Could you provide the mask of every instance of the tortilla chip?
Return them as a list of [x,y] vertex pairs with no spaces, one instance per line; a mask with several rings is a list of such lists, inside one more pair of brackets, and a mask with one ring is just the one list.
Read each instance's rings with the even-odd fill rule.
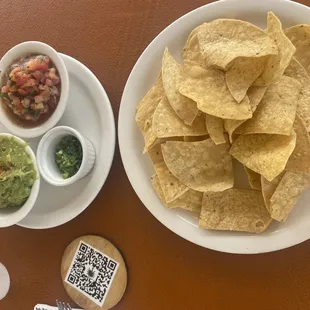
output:
[[310,174],[303,174],[292,172],[287,171],[284,175],[275,191],[270,200],[270,212],[272,218],[278,221],[285,221],[287,217],[294,207],[297,201],[303,192],[309,187],[310,181]]
[[292,27],[285,30],[285,34],[290,40],[292,42],[296,49],[294,56],[301,64],[306,70],[309,75],[310,75],[310,48],[309,50],[310,42],[310,25],[304,24],[299,24],[301,25],[296,25]]
[[159,103],[164,96],[164,90],[161,77],[159,77],[156,84],[149,90],[138,105],[138,109],[137,110],[135,119],[137,124],[141,131],[144,137],[145,145],[144,149],[144,153],[148,151],[154,144],[157,138],[153,133],[152,128],[152,121],[154,113]]
[[222,191],[233,186],[233,181],[232,162],[231,157],[228,152],[229,146],[226,142],[226,144],[215,145],[211,139],[207,139],[207,140],[195,142],[179,142],[169,141],[162,145],[162,150],[165,162],[168,168],[173,174],[178,179],[184,184],[192,189],[199,191]]
[[215,144],[219,144],[226,143],[226,140],[224,134],[224,126],[223,119],[210,115],[207,114],[206,117],[206,127],[211,139],[212,139]]
[[237,128],[236,133],[242,134],[265,133],[272,134],[289,135],[291,134],[295,117],[300,89],[301,89],[301,84],[296,80],[287,76],[283,76],[273,84],[267,90],[261,102],[258,106],[252,118]]
[[230,143],[232,143],[233,139],[233,134],[236,129],[237,128],[246,121],[242,120],[233,120],[225,119],[224,122],[224,128],[225,130],[228,134]]
[[158,174],[156,174],[151,177],[151,182],[154,189],[160,199],[164,204],[165,206],[166,204],[164,196],[162,189],[160,185],[159,179],[157,175]]
[[184,136],[183,141],[187,142],[191,142],[202,141],[207,139],[210,137],[207,135],[203,135],[205,136]]
[[157,175],[155,175],[151,177],[151,181],[154,188],[157,194],[165,206],[170,209],[175,208],[179,208],[194,212],[200,213],[201,209],[202,199],[203,194],[200,192],[192,190],[191,189],[187,191],[182,195],[173,201],[169,203],[165,203],[163,193],[160,185],[159,180]]
[[271,219],[269,214],[265,207],[262,195],[260,191],[245,189],[229,189],[225,191],[216,193],[208,192],[203,194],[202,208],[199,221],[199,227],[208,229],[219,230],[241,231],[259,233],[264,231],[268,227],[271,222]]
[[169,102],[175,112],[187,125],[191,125],[198,114],[198,110],[196,102],[180,94],[179,90],[179,86],[181,77],[181,65],[177,63],[169,52],[167,47],[164,52],[162,63],[162,79],[165,92]]
[[154,114],[153,118],[152,127],[154,135],[160,138],[170,137],[177,136],[198,136],[207,134],[205,126],[205,115],[197,116],[195,120],[191,126],[185,124],[176,114],[172,108],[166,96],[160,102],[157,107]]
[[190,189],[174,201],[169,204],[168,203],[168,208],[176,208],[176,207],[184,209],[190,211],[200,213],[201,211],[202,199],[203,193]]
[[288,67],[285,72],[285,75],[294,78],[302,84],[302,88],[299,97],[297,107],[297,112],[304,121],[306,125],[307,131],[310,132],[310,78],[307,72],[303,66],[294,58],[293,57],[290,64]]
[[271,181],[269,181],[262,176],[261,177],[261,182],[262,192],[266,208],[267,208],[268,212],[270,212],[270,200],[275,191],[279,184],[285,172],[286,171],[283,171],[276,177]]
[[[156,143],[148,152],[148,154],[153,164],[154,165],[155,165],[164,161],[161,149],[161,143]],[[157,139],[160,140],[162,139]]]
[[222,118],[235,119],[241,120],[242,119],[248,119],[252,117],[252,114],[248,97],[241,101],[241,103],[237,103],[230,93],[225,82],[225,73],[215,69],[204,69],[198,66],[186,66],[184,67],[179,89],[182,94],[197,102],[197,108],[208,114]]
[[200,52],[200,49],[198,40],[198,36],[197,34],[202,25],[200,25],[193,30],[188,37],[185,45],[183,49],[182,54],[183,62],[186,63],[194,63],[202,67],[205,67],[205,62]]
[[[163,154],[161,150],[161,143],[157,143],[148,151],[148,155],[149,155],[152,162],[154,166],[157,164],[162,163],[164,160]],[[160,140],[159,138],[158,140]]]
[[268,181],[272,180],[283,171],[290,156],[295,148],[296,140],[296,135],[294,130],[290,136],[261,134],[241,135],[238,138],[233,144],[230,150],[230,154],[237,159],[237,160],[250,169],[264,176]]
[[294,150],[288,161],[286,166],[286,170],[295,172],[304,173],[310,173],[310,142],[308,133],[304,123],[300,117],[296,115],[294,126],[294,130],[296,134],[296,145]]
[[[252,113],[254,113],[258,105],[261,101],[268,87],[264,86],[265,87],[255,86],[251,86],[248,91],[247,94],[250,101],[250,105],[251,107]],[[224,127],[227,132],[229,136],[229,140],[232,144],[233,138],[232,140],[232,136],[234,132],[239,126],[245,122],[245,120],[235,120],[225,119],[224,122]]]
[[250,102],[251,109],[253,113],[255,112],[257,107],[262,100],[269,86],[251,86],[248,91],[247,94],[249,98]]
[[278,55],[270,56],[266,64],[265,70],[262,74],[254,84],[257,85],[264,85],[272,83],[282,76],[285,70],[288,66],[296,50],[294,46],[284,33],[282,29],[282,25],[279,19],[272,12],[268,12],[267,19],[267,33],[273,41],[275,41],[278,47]]
[[142,105],[143,106],[145,104],[149,105],[149,102],[153,100],[158,102],[159,104],[159,98],[164,96],[164,91],[162,82],[162,78],[161,71],[156,82],[137,105],[136,107],[136,111],[138,111]]
[[169,138],[157,139],[154,145],[149,149],[148,154],[154,166],[156,164],[164,161],[161,148],[161,144],[166,142],[167,141],[183,141],[183,137],[173,137]]
[[218,19],[202,25],[198,32],[198,39],[202,56],[204,57],[207,66],[211,66],[214,65],[225,70],[234,59],[238,57],[260,57],[268,55],[278,55],[278,50],[276,45],[273,41],[263,30],[250,23],[244,21],[231,19]]
[[245,165],[244,168],[247,175],[249,183],[251,187],[252,188],[257,190],[261,190],[262,186],[261,185],[261,175],[248,168]]
[[249,57],[251,58],[243,57],[239,57],[232,61],[231,65],[226,72],[225,76],[227,85],[230,92],[236,101],[240,102],[244,99],[249,88],[253,83],[261,74],[264,70],[267,58],[265,57]]
[[189,188],[180,182],[169,170],[164,162],[161,162],[154,165],[154,167],[157,175],[163,192],[164,198],[167,203],[171,202],[186,192]]

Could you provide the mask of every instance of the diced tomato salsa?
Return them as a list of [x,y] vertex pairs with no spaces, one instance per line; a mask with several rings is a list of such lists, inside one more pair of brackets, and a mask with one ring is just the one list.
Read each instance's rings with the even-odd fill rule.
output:
[[61,81],[55,66],[48,56],[41,55],[37,55],[21,59],[10,67],[8,75],[4,85],[2,86],[0,96],[5,104],[11,109],[14,114],[25,120],[34,121],[38,120],[43,115],[52,114],[56,108],[60,97],[60,89]]

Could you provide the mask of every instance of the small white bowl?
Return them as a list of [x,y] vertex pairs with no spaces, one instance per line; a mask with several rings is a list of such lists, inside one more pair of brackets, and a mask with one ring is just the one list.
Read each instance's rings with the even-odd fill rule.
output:
[[17,60],[29,54],[40,54],[48,56],[52,61],[57,69],[61,80],[61,88],[59,101],[57,107],[51,116],[43,123],[33,127],[27,128],[14,123],[12,121],[3,110],[2,103],[0,110],[0,122],[11,132],[15,135],[25,138],[32,138],[41,136],[57,124],[65,110],[69,94],[69,78],[66,66],[65,66],[64,62],[57,52],[50,46],[44,43],[35,41],[27,41],[19,44],[10,49],[2,58],[0,61],[0,83],[3,79],[3,76],[7,71],[10,65],[11,65]]
[[[64,126],[60,126],[54,128],[45,134],[42,138],[38,146],[37,152],[38,166],[40,172],[42,177],[49,183],[55,186],[64,186],[72,184],[85,176],[90,172],[94,165],[96,156],[94,147],[91,142],[76,130],[70,127]],[[82,147],[83,155],[82,162],[80,168],[76,174],[71,177],[67,179],[63,179],[63,178],[55,160],[55,156],[56,148],[58,144],[63,137],[68,135],[75,136],[80,142]]]
[[[22,206],[18,207],[0,208],[0,227],[7,227],[16,224],[26,217],[33,207],[37,199],[39,193],[40,183],[40,177],[36,161],[35,155],[31,148],[27,145],[25,149],[30,156],[33,162],[38,177],[32,187],[30,195],[27,200]],[[11,137],[15,138],[18,142],[22,143],[27,144],[25,141],[13,135],[9,134],[2,133],[0,136],[4,136]]]

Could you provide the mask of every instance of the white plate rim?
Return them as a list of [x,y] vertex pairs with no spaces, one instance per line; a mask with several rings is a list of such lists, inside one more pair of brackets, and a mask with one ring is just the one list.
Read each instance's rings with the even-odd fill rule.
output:
[[[140,62],[160,37],[165,35],[171,28],[176,26],[181,21],[196,13],[205,9],[218,6],[220,11],[221,4],[228,4],[232,7],[237,4],[241,6],[243,2],[246,5],[250,1],[246,0],[221,0],[201,6],[185,14],[170,24],[155,37],[144,50],[136,62],[127,80],[123,93],[120,106],[118,120],[118,136],[120,152],[125,171],[130,182],[134,190],[141,201],[154,217],[171,231],[190,242],[209,249],[234,254],[255,254],[272,252],[291,247],[301,243],[309,239],[310,237],[309,229],[304,228],[295,233],[291,236],[285,230],[281,238],[275,234],[271,235],[274,241],[269,243],[266,237],[265,244],[263,248],[251,245],[247,248],[236,246],[228,246],[226,247],[208,244],[196,240],[182,231],[182,227],[177,226],[179,224],[173,225],[164,218],[160,218],[160,212],[154,209],[147,204],[143,194],[139,189],[139,184],[135,180],[131,166],[127,160],[126,155],[127,157],[126,129],[123,125],[123,120],[126,116],[125,109],[125,102],[127,94],[129,91],[130,81],[135,75]],[[287,5],[291,5],[302,10],[308,10],[308,14],[310,15],[310,8],[302,4],[294,2],[290,0],[259,0],[262,7],[266,4],[278,5],[279,6],[284,3]]]
[[[88,75],[90,80],[95,83],[98,91],[100,90],[101,95],[103,99],[102,104],[106,104],[107,108],[108,114],[105,121],[108,120],[110,121],[110,129],[111,140],[114,144],[110,146],[110,152],[108,155],[108,160],[104,161],[100,161],[100,158],[96,158],[96,165],[93,169],[101,169],[102,173],[101,178],[98,180],[96,188],[92,188],[92,192],[90,193],[89,197],[81,206],[76,214],[68,216],[64,216],[58,220],[58,222],[52,225],[44,225],[44,223],[37,226],[28,225],[23,223],[23,221],[16,224],[22,227],[34,229],[47,229],[56,227],[64,224],[70,221],[82,213],[93,201],[97,196],[102,188],[110,172],[114,157],[116,140],[115,125],[115,121],[111,103],[107,94],[103,86],[93,72],[82,63],[76,59],[68,55],[61,53],[59,53],[62,58],[65,62],[69,61],[81,67]],[[107,152],[106,145],[102,139],[101,144],[101,148],[99,152]],[[98,110],[101,112],[101,105],[97,105]],[[103,121],[101,114],[99,112],[100,121]]]

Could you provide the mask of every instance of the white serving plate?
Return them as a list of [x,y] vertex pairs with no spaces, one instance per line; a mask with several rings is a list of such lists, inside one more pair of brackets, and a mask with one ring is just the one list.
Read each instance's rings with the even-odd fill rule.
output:
[[[154,171],[148,156],[142,155],[143,145],[143,138],[134,120],[136,105],[155,82],[159,74],[163,52],[166,45],[177,60],[181,61],[181,51],[191,30],[200,24],[218,18],[233,18],[245,20],[264,28],[266,27],[266,15],[268,11],[273,11],[282,21],[284,28],[301,23],[310,23],[310,9],[300,4],[285,0],[261,0],[257,1],[243,0],[224,0],[203,6],[183,16],[171,24],[157,36],[143,52],[133,69],[128,79],[122,98],[118,122],[120,151],[126,172],[133,187],[140,199],[148,209],[161,223],[180,236],[192,242],[204,247],[224,252],[245,254],[269,252],[289,247],[304,241],[310,238],[310,190],[304,193],[287,221],[280,224],[274,223],[263,233],[258,235],[245,233],[210,231],[197,228],[198,220],[185,210],[167,210],[158,198],[151,185],[150,178]],[[238,178],[242,178],[242,171],[238,168]]]
[[[75,128],[92,142],[96,150],[96,162],[92,172],[82,179],[71,185],[62,187],[56,187],[49,184],[42,179],[40,191],[38,198],[33,208],[24,220],[17,224],[21,226],[36,229],[42,229],[49,228],[61,225],[73,219],[89,206],[101,189],[108,175],[113,160],[115,145],[115,126],[113,114],[109,99],[103,87],[95,76],[88,68],[78,61],[67,55],[61,54],[69,73],[70,87],[68,105],[64,114],[60,121],[57,125],[65,125]],[[34,150],[36,151],[40,138],[26,139]],[[0,132],[8,132],[4,127],[0,124]]]

